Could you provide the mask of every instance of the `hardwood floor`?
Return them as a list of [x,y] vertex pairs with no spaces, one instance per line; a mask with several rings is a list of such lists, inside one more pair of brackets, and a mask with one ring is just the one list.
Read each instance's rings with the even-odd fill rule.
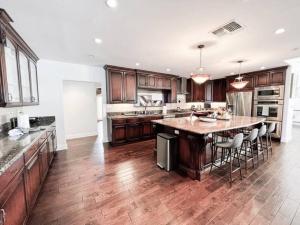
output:
[[[287,144],[275,144],[272,157],[248,173],[243,180],[236,179],[230,189],[226,177],[220,175],[222,171],[216,171],[212,174],[207,176],[200,182],[183,177],[174,172],[167,173],[161,170],[155,165],[152,150],[155,141],[149,141],[113,148],[105,147],[95,138],[86,138],[69,141],[69,151],[60,152],[55,159],[30,220],[29,225],[86,225],[141,224],[145,225],[172,224],[244,224],[262,224],[295,225],[300,224],[300,139]],[[300,138],[300,129],[293,135]]]

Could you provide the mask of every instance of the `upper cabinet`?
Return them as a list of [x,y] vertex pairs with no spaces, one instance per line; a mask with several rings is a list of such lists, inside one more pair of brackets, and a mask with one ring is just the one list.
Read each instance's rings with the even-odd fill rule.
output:
[[121,103],[136,103],[137,101],[137,78],[135,70],[128,69],[119,67],[109,66],[105,66],[106,73],[107,79],[107,89],[108,101],[110,104]]
[[154,89],[171,90],[172,86],[171,84],[174,77],[168,75],[164,75],[157,73],[150,72],[144,71],[139,71],[138,69],[137,73],[138,79],[138,88],[149,89]]
[[223,79],[219,79],[213,80],[213,97],[213,101],[218,102],[225,102],[226,100],[226,80],[224,77]]
[[38,58],[36,55],[13,28],[10,23],[13,22],[7,13],[2,9],[0,9],[0,84],[0,107],[8,107],[30,105],[38,104],[39,103],[37,70],[36,65]]
[[226,86],[227,91],[245,91],[252,90],[256,87],[270,86],[277,85],[284,85],[285,81],[285,78],[287,67],[281,67],[277,68],[271,69],[266,70],[253,72],[245,74],[242,74],[243,80],[248,81],[248,83],[244,89],[238,90],[234,88],[230,85],[234,80],[235,76],[231,76],[226,78],[226,82],[227,82]]

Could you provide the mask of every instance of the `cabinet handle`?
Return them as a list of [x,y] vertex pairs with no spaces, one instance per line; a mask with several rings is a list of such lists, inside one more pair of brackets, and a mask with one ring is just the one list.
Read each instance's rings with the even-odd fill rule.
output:
[[32,161],[27,167],[27,170],[30,170],[33,166],[37,160],[38,159],[38,155],[36,155],[36,156]]
[[1,222],[0,220],[1,224],[0,225],[4,225],[6,220],[6,214],[4,209],[1,209]]

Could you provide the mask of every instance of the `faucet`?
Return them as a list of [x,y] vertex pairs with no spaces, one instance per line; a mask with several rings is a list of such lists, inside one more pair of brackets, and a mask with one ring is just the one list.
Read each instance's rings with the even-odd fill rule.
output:
[[145,105],[144,112],[145,116],[147,113],[147,105]]

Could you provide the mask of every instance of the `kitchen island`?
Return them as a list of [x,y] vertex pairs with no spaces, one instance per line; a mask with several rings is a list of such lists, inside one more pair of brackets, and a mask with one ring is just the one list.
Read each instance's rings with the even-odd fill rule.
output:
[[210,123],[200,121],[197,117],[169,118],[152,121],[156,128],[156,133],[168,133],[177,135],[177,145],[178,147],[176,156],[177,160],[176,166],[178,170],[186,174],[193,179],[201,180],[201,173],[206,165],[210,163],[206,156],[206,146],[209,140],[208,135],[212,133],[220,132],[239,129],[253,126],[257,126],[266,120],[264,118],[254,117],[238,116],[234,116],[229,120],[218,120],[214,122]]

